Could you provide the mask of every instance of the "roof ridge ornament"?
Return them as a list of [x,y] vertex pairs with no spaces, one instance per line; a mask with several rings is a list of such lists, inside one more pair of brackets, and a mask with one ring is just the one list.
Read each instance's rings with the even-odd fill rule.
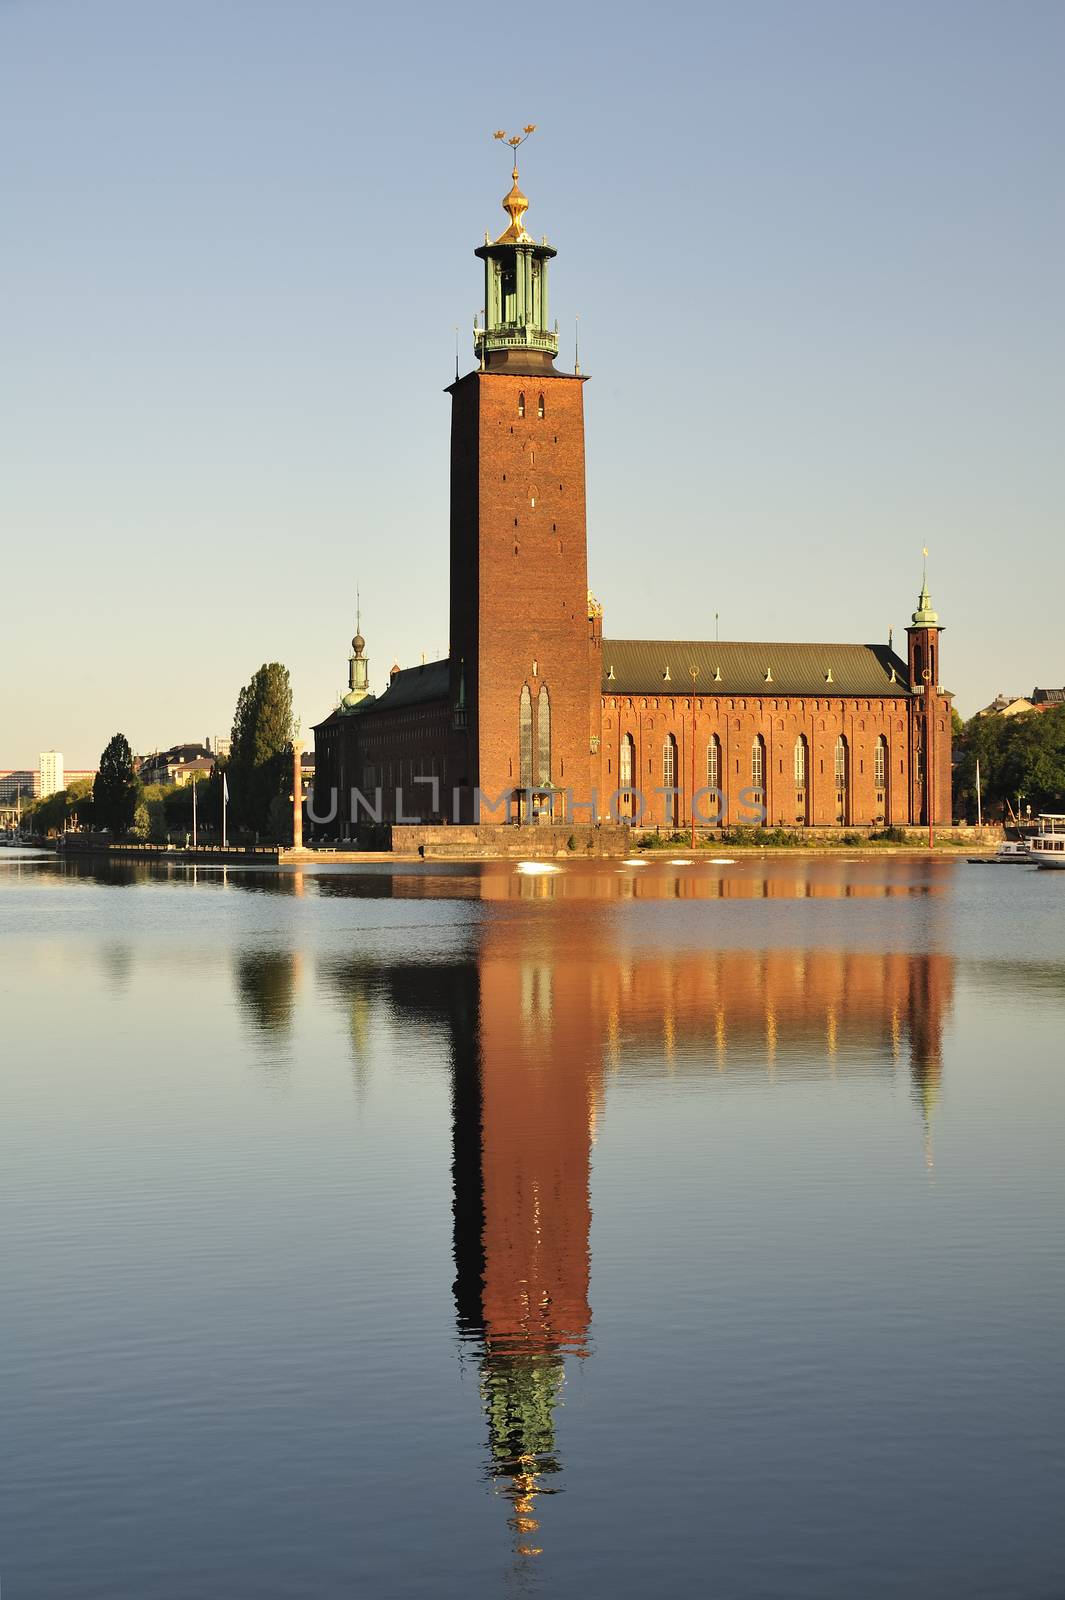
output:
[[524,125],[521,133],[510,136],[502,129],[496,130],[493,135],[494,139],[506,143],[513,152],[512,188],[502,202],[503,208],[510,218],[510,224],[495,242],[499,244],[510,243],[535,243],[524,227],[524,218],[529,206],[529,201],[518,186],[517,150],[537,128],[535,124]]

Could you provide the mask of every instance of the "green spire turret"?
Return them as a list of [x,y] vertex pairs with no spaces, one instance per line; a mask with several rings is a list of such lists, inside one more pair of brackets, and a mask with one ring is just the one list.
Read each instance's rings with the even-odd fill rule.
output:
[[922,577],[922,586],[918,601],[917,609],[912,615],[912,626],[920,628],[936,628],[940,627],[938,613],[933,609],[927,585],[927,549],[924,550],[925,564]]
[[356,633],[352,640],[352,653],[349,659],[349,690],[341,699],[340,708],[343,712],[353,711],[366,700],[374,697],[370,694],[368,674],[368,660],[364,655],[366,642],[361,633],[361,601],[357,595],[357,618]]
[[551,329],[548,316],[548,262],[558,253],[543,238],[538,244],[526,231],[524,218],[530,203],[519,187],[516,149],[535,128],[528,124],[522,134],[508,138],[500,129],[494,137],[505,140],[516,151],[511,190],[501,203],[511,222],[494,243],[486,231],[485,243],[474,252],[485,264],[484,324],[474,329],[474,350],[483,369],[533,373],[554,371],[553,360],[558,351],[557,324]]

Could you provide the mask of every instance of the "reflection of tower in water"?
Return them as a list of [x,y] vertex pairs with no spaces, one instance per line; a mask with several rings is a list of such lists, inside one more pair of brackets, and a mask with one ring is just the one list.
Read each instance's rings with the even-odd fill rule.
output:
[[925,1132],[925,1161],[930,1172],[934,1165],[932,1118],[939,1096],[942,1073],[942,1032],[945,1015],[950,1006],[953,986],[953,967],[951,958],[940,953],[913,960],[911,964],[910,1005],[910,1065],[913,1097],[922,1115]]
[[597,1081],[601,1032],[590,1014],[587,975],[556,951],[550,929],[525,930],[519,951],[496,939],[481,959],[467,1016],[472,1027],[461,1043],[457,1034],[454,1073],[455,1293],[461,1330],[479,1341],[482,1397],[489,1433],[489,1471],[511,1503],[510,1521],[520,1556],[539,1554],[537,1496],[552,1491],[548,1480],[560,1470],[555,1430],[567,1355],[582,1356],[588,1350],[591,1104]]

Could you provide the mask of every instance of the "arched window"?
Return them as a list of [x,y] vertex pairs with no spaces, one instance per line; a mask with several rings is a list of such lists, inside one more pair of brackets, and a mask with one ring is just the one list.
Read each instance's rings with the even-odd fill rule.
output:
[[707,748],[706,781],[707,787],[714,790],[720,790],[720,744],[717,736],[711,736]]
[[663,787],[670,788],[675,786],[676,762],[676,742],[672,735],[668,735],[663,746],[663,761],[662,765],[663,779]]
[[628,788],[632,786],[635,762],[634,755],[634,741],[630,733],[622,737],[619,754],[619,787]]
[[796,741],[794,749],[794,783],[797,791],[804,791],[807,786],[808,754],[806,738],[800,734]]
[[882,734],[877,741],[874,754],[874,786],[881,791],[885,788],[888,762],[888,748],[886,739]]
[[520,392],[518,399],[518,414],[519,418],[524,418],[526,414],[526,401],[524,392]]
[[845,737],[840,735],[836,742],[834,758],[834,770],[835,784],[838,791],[845,788],[847,780],[848,751]]
[[538,403],[537,414],[540,419],[544,418],[545,414],[545,397],[542,391],[538,398]]
[[541,685],[537,700],[538,765],[537,782],[543,786],[551,782],[551,718],[549,694],[546,685]]
[[519,713],[519,776],[521,787],[526,788],[531,786],[533,780],[532,765],[532,704],[530,691],[527,683],[521,690]]
[[758,735],[753,742],[751,754],[751,776],[752,788],[760,792],[764,786],[765,758],[764,740]]

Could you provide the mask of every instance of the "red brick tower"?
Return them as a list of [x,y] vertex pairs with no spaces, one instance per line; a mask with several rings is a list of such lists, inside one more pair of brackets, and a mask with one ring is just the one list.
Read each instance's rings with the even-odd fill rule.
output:
[[571,787],[577,800],[586,799],[589,768],[589,639],[582,376],[556,372],[557,332],[548,328],[547,266],[556,253],[545,241],[535,242],[523,227],[528,202],[518,187],[516,165],[513,186],[503,203],[511,223],[498,240],[475,251],[485,266],[485,319],[474,340],[479,367],[452,385],[450,604],[451,698],[455,741],[450,769],[462,791],[461,820],[470,820],[475,787],[490,798],[481,804],[480,821],[499,822],[529,814],[528,790],[541,790],[533,805],[563,820],[562,788]]
[[909,674],[911,694],[910,734],[911,818],[914,822],[944,824],[951,821],[951,743],[950,702],[940,686],[940,635],[943,630],[937,613],[932,606],[925,572],[917,608],[907,629]]

